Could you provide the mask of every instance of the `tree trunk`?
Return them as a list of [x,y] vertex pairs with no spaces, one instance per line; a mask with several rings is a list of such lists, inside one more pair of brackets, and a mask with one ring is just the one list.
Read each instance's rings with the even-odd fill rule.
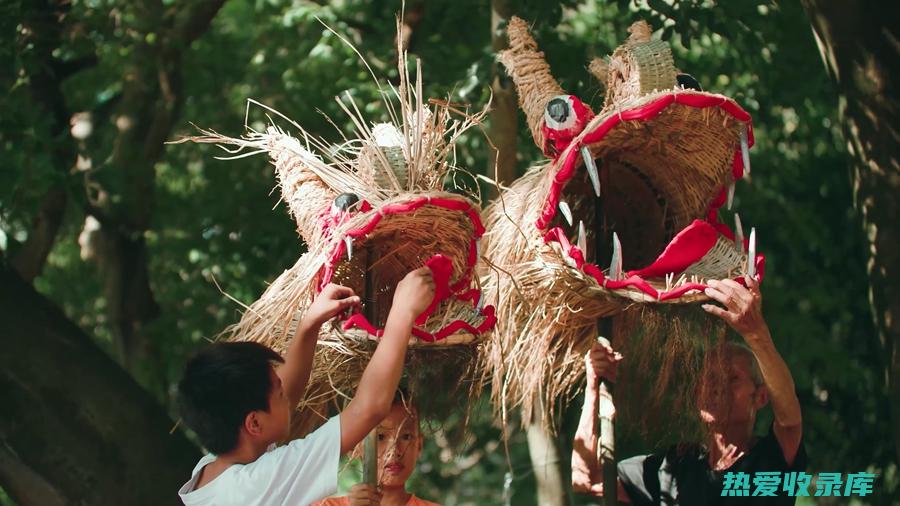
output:
[[[70,3],[56,0],[44,0],[30,3],[28,7],[22,9],[22,36],[17,42],[18,51],[32,55],[23,62],[24,70],[28,76],[28,87],[35,106],[48,118],[52,160],[60,175],[59,180],[46,194],[25,243],[12,260],[13,266],[24,279],[31,281],[40,274],[55,240],[65,212],[67,197],[65,186],[68,174],[76,159],[75,140],[67,133],[70,114],[61,87],[64,79],[82,68],[81,62],[71,65],[65,64],[54,55],[61,45],[62,31],[61,22],[70,9]],[[89,59],[92,64],[96,59]]]
[[0,485],[21,506],[63,504],[178,504],[177,489],[187,479],[201,452],[178,431],[169,433],[174,424],[154,399],[57,308],[8,267],[0,265],[0,317],[4,350],[0,357],[0,400],[4,413],[0,421]]
[[527,438],[532,466],[535,476],[537,492],[537,505],[542,506],[559,506],[569,503],[569,480],[563,480],[564,475],[556,438],[545,429],[547,425],[542,418],[545,412],[543,403],[538,399],[535,404],[536,408],[533,410],[531,423],[527,429]]
[[897,93],[896,73],[900,67],[900,56],[896,44],[896,29],[900,24],[896,2],[844,2],[833,0],[804,0],[803,4],[808,16],[826,68],[836,84],[840,97],[840,110],[844,135],[850,153],[854,160],[854,202],[861,215],[869,246],[868,272],[870,285],[869,296],[877,332],[883,347],[897,456],[900,460],[900,284],[900,229],[895,225],[900,212],[900,173],[896,151],[900,121],[900,105]]
[[[517,99],[514,84],[500,64],[495,61],[493,66],[492,97],[492,110],[490,114],[490,139],[497,151],[491,150],[489,154],[489,177],[495,178],[499,184],[508,185],[516,179],[517,146],[518,132],[518,112]],[[492,48],[495,55],[508,47],[506,32],[506,24],[513,13],[509,0],[492,0],[491,30]],[[490,198],[497,197],[496,188],[490,188]]]
[[184,8],[166,10],[162,4],[155,2],[138,2],[135,7],[136,29],[139,33],[159,34],[159,39],[151,42],[142,37],[133,50],[133,57],[124,74],[122,100],[117,112],[116,125],[119,131],[109,163],[113,179],[108,191],[120,193],[121,204],[104,209],[96,209],[95,217],[102,223],[100,231],[106,244],[112,245],[106,256],[96,258],[105,278],[104,289],[108,305],[109,317],[121,361],[131,372],[144,359],[149,344],[143,340],[143,327],[159,315],[160,310],[151,290],[145,234],[151,227],[154,205],[155,166],[164,152],[164,144],[179,113],[184,99],[182,87],[182,57],[193,41],[206,31],[225,0],[202,0]]

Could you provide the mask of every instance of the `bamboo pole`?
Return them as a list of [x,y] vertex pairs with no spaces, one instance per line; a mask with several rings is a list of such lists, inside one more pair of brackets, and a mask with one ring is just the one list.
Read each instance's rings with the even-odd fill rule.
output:
[[[617,469],[615,458],[615,409],[612,384],[607,378],[601,377],[598,394],[598,422],[600,434],[598,439],[597,458],[602,471],[603,493],[603,506],[616,506],[618,486]],[[610,243],[608,239],[612,233],[609,226],[608,215],[608,201],[605,197],[609,195],[609,170],[606,163],[598,164],[601,187],[601,195],[595,201],[594,209],[595,217],[594,229],[595,233],[595,261],[599,267],[607,262],[606,253],[610,251]],[[608,317],[597,320],[597,341],[602,345],[611,346],[609,338],[613,335],[613,320]]]
[[[615,458],[615,409],[613,396],[614,390],[612,383],[606,378],[600,377],[598,400],[599,436],[597,451],[597,458],[602,470],[603,491],[603,506],[614,506],[618,505],[617,496],[618,485],[617,468]],[[609,340],[602,336],[597,339],[600,344],[610,346]]]
[[[377,320],[377,296],[374,284],[373,275],[371,271],[372,265],[372,245],[368,243],[365,249],[365,257],[364,286],[366,303],[363,309],[364,314],[371,324],[377,328],[379,324]],[[378,487],[377,450],[377,428],[374,428],[366,437],[364,441],[363,456],[363,482],[373,487]]]

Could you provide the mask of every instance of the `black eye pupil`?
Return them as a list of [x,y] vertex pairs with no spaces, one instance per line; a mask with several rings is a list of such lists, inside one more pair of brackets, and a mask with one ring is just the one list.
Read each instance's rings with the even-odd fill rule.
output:
[[569,110],[568,103],[563,98],[554,98],[547,104],[547,112],[554,121],[561,123],[565,122],[569,114]]
[[689,89],[693,89],[698,91],[702,91],[702,88],[698,80],[689,74],[682,73],[677,75],[676,77],[678,85],[684,88]]
[[359,197],[355,194],[351,193],[343,193],[334,198],[334,206],[344,212],[359,201]]

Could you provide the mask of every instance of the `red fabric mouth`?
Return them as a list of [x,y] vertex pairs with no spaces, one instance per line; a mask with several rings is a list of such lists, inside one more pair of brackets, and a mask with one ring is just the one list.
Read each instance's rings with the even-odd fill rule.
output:
[[[347,231],[344,235],[355,239],[363,237],[372,232],[385,215],[411,213],[426,205],[439,207],[461,213],[469,219],[473,227],[473,234],[470,240],[465,270],[459,280],[451,284],[453,269],[451,259],[440,253],[433,255],[424,264],[431,269],[435,285],[435,296],[426,310],[417,317],[411,332],[417,338],[426,342],[437,342],[459,332],[465,332],[476,336],[491,330],[496,322],[494,306],[478,307],[482,291],[470,287],[479,252],[477,242],[483,235],[485,230],[481,222],[478,209],[465,201],[440,197],[420,197],[409,201],[386,205],[377,210],[362,226]],[[472,308],[483,321],[475,326],[465,320],[455,319],[431,333],[423,328],[441,303],[450,300],[471,303]],[[320,272],[319,291],[332,280],[336,268],[345,252],[345,243],[337,240]],[[346,330],[357,328],[377,337],[383,336],[384,329],[375,327],[362,313],[356,312],[343,321],[342,328]],[[361,210],[372,208],[364,200],[360,206]]]
[[[571,146],[562,154],[561,167],[555,174],[542,212],[534,225],[540,230],[545,230],[556,214],[560,195],[566,184],[575,176],[581,147],[600,142],[609,131],[623,122],[632,120],[645,121],[652,119],[670,105],[679,104],[696,108],[719,107],[741,122],[748,126],[748,148],[754,144],[754,139],[751,118],[747,112],[733,101],[721,96],[697,93],[674,93],[665,95],[644,105],[610,116],[580,140],[578,146]],[[732,165],[732,174],[735,180],[742,178],[744,166],[740,149],[736,149]],[[724,187],[723,192],[714,201],[710,209],[716,209],[725,203]]]
[[[650,121],[673,103],[698,108],[719,107],[738,121],[747,125],[748,148],[755,143],[750,115],[732,100],[725,97],[702,93],[670,93],[640,106],[610,116],[563,152],[557,162],[561,168],[555,173],[542,211],[534,225],[540,230],[545,230],[544,243],[558,242],[562,252],[570,258],[578,269],[595,279],[599,286],[612,290],[635,289],[659,301],[676,299],[692,291],[703,291],[708,285],[695,282],[687,282],[671,289],[659,291],[647,279],[664,277],[668,274],[679,274],[709,253],[721,235],[733,241],[735,234],[725,225],[718,222],[718,209],[726,202],[727,188],[723,187],[711,203],[705,220],[696,220],[676,235],[655,261],[647,267],[626,272],[625,279],[617,280],[607,278],[599,266],[585,261],[584,254],[577,246],[572,244],[561,227],[547,229],[556,215],[562,190],[576,174],[582,147],[600,142],[611,130],[624,121]],[[744,177],[744,165],[740,145],[734,152],[732,164],[732,175],[735,181]],[[757,254],[755,260],[756,271],[762,280],[765,259],[763,255]],[[744,284],[743,276],[738,276],[735,281]],[[742,249],[747,250],[747,240]]]
[[[608,278],[596,264],[589,263],[584,260],[584,253],[575,245],[571,244],[561,227],[554,227],[545,234],[544,239],[545,243],[558,242],[565,255],[573,260],[576,268],[594,278],[599,286],[611,290],[636,289],[659,301],[664,301],[678,298],[693,290],[702,292],[708,286],[704,283],[688,282],[668,290],[660,291],[650,284],[646,279],[663,277],[670,273],[679,274],[704,257],[715,245],[720,234],[733,241],[735,237],[728,228],[722,224],[713,225],[705,221],[695,220],[675,237],[655,261],[651,265],[641,269],[625,272],[625,279],[615,280]],[[760,281],[764,273],[765,259],[763,254],[756,254],[755,265]],[[745,285],[744,276],[737,276],[734,280]],[[743,246],[745,250],[748,246],[746,239]]]

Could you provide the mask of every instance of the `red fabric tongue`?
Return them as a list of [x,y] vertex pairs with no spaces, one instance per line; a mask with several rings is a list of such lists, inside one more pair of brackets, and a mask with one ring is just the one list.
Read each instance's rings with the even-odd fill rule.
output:
[[436,254],[426,261],[425,266],[431,270],[433,279],[435,284],[435,292],[434,297],[431,303],[425,311],[417,317],[415,323],[420,326],[424,325],[428,319],[435,310],[438,304],[450,296],[449,284],[452,273],[452,264],[449,258],[441,254]]
[[677,234],[665,249],[651,265],[641,269],[627,272],[627,276],[639,276],[643,278],[663,277],[670,273],[681,273],[688,267],[702,258],[716,243],[718,234],[715,228],[707,222],[695,219],[689,226]]

